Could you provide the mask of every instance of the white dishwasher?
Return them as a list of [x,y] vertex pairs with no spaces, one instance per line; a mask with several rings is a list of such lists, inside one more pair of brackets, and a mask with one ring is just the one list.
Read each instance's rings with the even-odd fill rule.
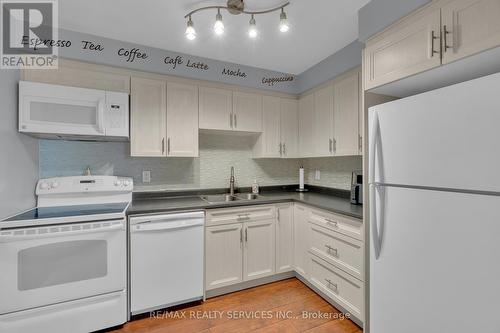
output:
[[202,299],[203,295],[204,247],[204,212],[189,212],[158,215],[151,215],[130,217],[130,309],[131,315],[137,314]]

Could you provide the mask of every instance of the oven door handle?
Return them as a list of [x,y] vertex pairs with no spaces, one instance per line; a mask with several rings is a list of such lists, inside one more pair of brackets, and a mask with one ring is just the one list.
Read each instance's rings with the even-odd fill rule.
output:
[[[95,233],[102,232],[110,232],[114,231],[125,230],[125,227],[123,223],[113,225],[109,226],[100,226],[96,227],[92,226],[88,229],[73,230],[67,231],[57,231],[51,232],[50,230],[46,232],[42,233],[36,233],[28,234],[24,233],[20,234],[16,234],[16,232],[14,229],[11,233],[5,234],[0,233],[0,243],[13,242],[20,241],[37,239],[58,237],[63,236],[72,236]],[[39,230],[45,229],[49,229],[52,227],[48,226],[49,227],[39,228]],[[89,224],[92,225],[91,221]]]

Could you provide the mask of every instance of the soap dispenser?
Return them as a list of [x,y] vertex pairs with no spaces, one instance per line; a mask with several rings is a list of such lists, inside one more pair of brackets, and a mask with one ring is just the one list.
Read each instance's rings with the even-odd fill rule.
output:
[[259,194],[259,186],[257,182],[257,179],[254,179],[254,183],[252,185],[252,193],[255,194]]

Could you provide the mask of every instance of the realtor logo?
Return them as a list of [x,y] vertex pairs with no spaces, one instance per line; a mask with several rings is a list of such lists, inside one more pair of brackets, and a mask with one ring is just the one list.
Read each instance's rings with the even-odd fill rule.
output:
[[50,69],[57,68],[57,46],[58,35],[57,22],[58,24],[57,0],[29,0],[25,1],[7,0],[0,0],[0,16],[2,21],[1,28],[1,59],[0,68],[4,69],[9,68],[34,68],[38,69],[45,68]]

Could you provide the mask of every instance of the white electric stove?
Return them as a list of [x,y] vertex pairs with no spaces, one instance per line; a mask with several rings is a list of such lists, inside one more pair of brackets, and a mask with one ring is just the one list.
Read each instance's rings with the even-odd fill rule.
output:
[[131,201],[133,185],[132,179],[112,176],[80,176],[43,179],[36,184],[37,207],[0,222],[0,309],[0,332],[89,332],[122,324],[127,320],[126,273],[126,211]]

